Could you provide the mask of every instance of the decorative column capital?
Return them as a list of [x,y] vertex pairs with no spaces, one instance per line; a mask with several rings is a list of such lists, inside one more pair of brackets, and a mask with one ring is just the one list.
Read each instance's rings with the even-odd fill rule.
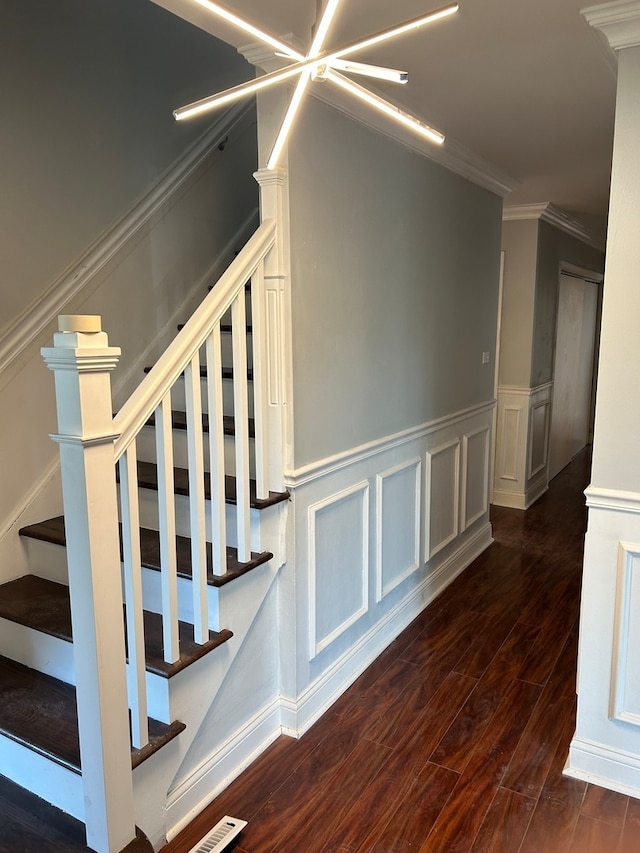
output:
[[267,258],[265,269],[266,278],[285,276],[288,268],[288,249],[289,229],[288,206],[285,197],[285,191],[287,180],[287,170],[283,167],[277,167],[273,169],[262,168],[254,173],[254,177],[260,187],[260,202],[261,220],[273,219],[276,223],[277,231],[275,248]]
[[580,11],[591,27],[601,30],[614,50],[640,46],[640,0],[615,0],[615,1],[586,8]]
[[284,167],[275,167],[277,168],[270,169],[264,168],[254,172],[254,178],[261,188],[266,187],[283,187],[286,180],[287,172]]
[[116,368],[121,352],[121,348],[108,346],[108,336],[101,328],[101,317],[93,315],[61,315],[58,319],[59,331],[54,334],[54,346],[41,349],[41,354],[49,369],[53,371],[67,371],[96,373],[109,372]]

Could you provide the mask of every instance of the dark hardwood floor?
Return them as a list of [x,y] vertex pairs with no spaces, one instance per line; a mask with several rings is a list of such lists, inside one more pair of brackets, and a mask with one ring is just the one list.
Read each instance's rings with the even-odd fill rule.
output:
[[584,451],[553,482],[548,492],[527,513],[496,507],[492,512],[495,543],[404,631],[323,717],[298,741],[282,736],[198,818],[164,849],[163,853],[186,853],[225,813],[250,821],[236,843],[235,853],[370,853],[403,853],[407,851],[462,853],[636,853],[640,850],[640,801],[561,776],[574,728],[576,652],[583,541],[586,516],[582,492],[588,482],[589,453]]

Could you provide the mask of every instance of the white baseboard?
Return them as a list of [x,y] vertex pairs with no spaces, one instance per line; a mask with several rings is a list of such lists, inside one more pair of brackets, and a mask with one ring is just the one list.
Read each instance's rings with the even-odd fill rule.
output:
[[527,507],[525,495],[521,493],[511,492],[494,488],[492,496],[492,503],[497,506],[525,510]]
[[526,493],[526,504],[525,508],[527,509],[535,503],[548,489],[548,480],[546,474],[546,468],[541,477],[539,477],[528,486]]
[[265,750],[281,733],[298,737],[318,719],[408,624],[492,542],[491,528],[488,522],[442,563],[390,613],[368,631],[354,647],[296,699],[276,697],[229,739],[169,794],[166,809],[167,840],[171,840]]
[[297,699],[282,698],[282,732],[298,737],[308,730],[356,679],[412,621],[430,603],[493,542],[490,523],[486,523],[456,551],[448,557],[417,587],[389,613],[378,622],[344,655],[336,661],[314,682],[305,689]]
[[548,482],[545,477],[542,477],[523,493],[517,492],[511,492],[499,489],[494,489],[492,495],[492,503],[497,506],[526,510],[548,490]]
[[567,763],[563,771],[564,775],[606,788],[636,798],[640,798],[640,759],[636,755],[575,737],[571,743]]
[[281,733],[280,698],[276,697],[223,744],[218,747],[213,754],[185,779],[168,795],[166,809],[167,841],[171,840],[269,746]]

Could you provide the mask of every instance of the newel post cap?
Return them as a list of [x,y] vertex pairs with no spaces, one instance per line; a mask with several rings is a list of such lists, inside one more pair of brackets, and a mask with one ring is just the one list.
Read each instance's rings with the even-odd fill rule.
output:
[[59,315],[58,320],[58,332],[72,332],[97,333],[102,331],[101,320],[101,315]]
[[75,369],[84,372],[100,372],[113,370],[117,364],[121,351],[119,347],[109,347],[108,334],[101,329],[101,317],[97,315],[61,315],[58,319],[58,331],[54,333],[53,347],[41,348],[41,354],[50,370],[68,370]]

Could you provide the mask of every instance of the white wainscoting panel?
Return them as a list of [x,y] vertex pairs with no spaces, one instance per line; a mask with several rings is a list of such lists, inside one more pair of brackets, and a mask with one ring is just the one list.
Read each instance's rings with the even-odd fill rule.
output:
[[640,727],[640,620],[632,615],[640,613],[640,544],[620,543],[617,575],[611,688],[610,717]]
[[548,487],[549,426],[550,418],[551,382],[532,388],[500,387],[498,391],[496,454],[492,502],[498,505],[527,509]]
[[281,578],[284,598],[283,619],[295,624],[295,661],[285,662],[282,672],[282,694],[286,701],[285,730],[299,734],[319,716],[381,651],[461,572],[492,542],[488,503],[490,450],[495,404],[491,401],[371,441],[287,472],[285,482],[290,491],[295,524],[288,553],[296,554]]
[[533,477],[546,467],[548,458],[548,449],[550,400],[544,400],[531,406],[530,415],[530,435],[531,433],[529,460],[529,478]]
[[309,619],[311,660],[328,646],[368,611],[369,541],[369,481],[363,481],[309,506]]
[[462,508],[461,513],[462,529],[466,530],[487,512],[489,501],[489,457],[491,433],[489,427],[485,426],[463,436],[462,457]]
[[413,458],[376,475],[376,601],[378,602],[420,567],[420,533],[422,464],[420,458]]
[[501,452],[498,458],[500,463],[498,475],[502,480],[518,481],[518,453],[520,442],[521,407],[505,406],[502,411],[502,416],[499,429],[501,440]]
[[455,439],[427,451],[426,490],[427,499],[425,527],[426,531],[425,554],[425,562],[427,562],[456,538],[459,532],[460,480],[460,439]]

